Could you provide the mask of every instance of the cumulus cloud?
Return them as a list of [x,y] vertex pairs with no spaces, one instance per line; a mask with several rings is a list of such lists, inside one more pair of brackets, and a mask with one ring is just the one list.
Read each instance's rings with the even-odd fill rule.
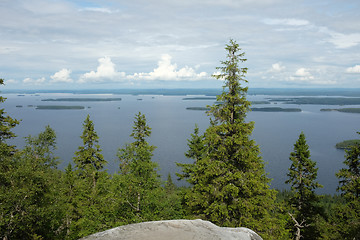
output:
[[270,25],[280,25],[297,26],[302,26],[309,25],[310,23],[309,21],[301,19],[288,18],[282,19],[270,19],[268,18],[263,20],[263,23]]
[[320,85],[332,85],[337,83],[336,81],[332,80],[328,80],[316,79],[310,71],[309,69],[305,68],[300,68],[298,69],[297,69],[294,75],[289,77],[288,80],[289,81],[302,84],[307,83],[305,84]]
[[355,65],[354,67],[350,67],[346,69],[346,72],[349,73],[360,73],[360,65]]
[[276,64],[272,64],[272,67],[267,71],[271,72],[276,73],[283,71],[285,69],[285,65],[284,67],[281,63],[274,63]]
[[25,78],[23,81],[24,84],[38,85],[42,84],[47,80],[43,77],[35,80],[30,78]]
[[171,56],[167,54],[163,54],[158,62],[158,67],[153,70],[152,72],[148,73],[136,73],[131,76],[127,76],[131,79],[156,80],[170,80],[174,81],[187,80],[199,80],[207,76],[206,72],[196,73],[194,69],[190,67],[186,66],[178,70],[177,64],[172,64],[171,60],[173,60]]
[[103,82],[107,80],[111,80],[113,81],[120,80],[125,77],[125,73],[116,71],[116,68],[110,57],[106,57],[98,59],[99,65],[96,71],[91,71],[82,75],[79,80],[79,83],[94,82]]
[[65,68],[61,70],[55,73],[55,74],[49,77],[53,80],[51,80],[51,83],[70,83],[74,81],[70,78],[71,70]]

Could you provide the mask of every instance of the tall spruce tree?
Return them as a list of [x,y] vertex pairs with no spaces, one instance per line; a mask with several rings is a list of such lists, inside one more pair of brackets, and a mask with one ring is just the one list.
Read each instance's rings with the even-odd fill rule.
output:
[[90,116],[88,115],[84,122],[83,127],[83,133],[81,137],[83,142],[83,146],[79,146],[78,151],[74,153],[76,155],[73,159],[77,169],[82,177],[86,178],[91,179],[94,189],[98,178],[98,171],[102,170],[104,166],[107,162],[104,158],[100,151],[102,151],[98,142],[99,138],[94,128],[94,123],[90,120]]
[[221,72],[213,77],[225,81],[222,94],[217,97],[217,101],[208,113],[211,117],[211,124],[205,132],[202,141],[204,149],[191,168],[185,167],[185,173],[189,171],[190,181],[193,185],[186,197],[186,203],[197,217],[209,220],[221,226],[237,227],[244,226],[251,228],[266,237],[277,231],[270,213],[274,208],[275,191],[269,189],[270,180],[266,175],[259,148],[250,137],[254,126],[254,122],[244,122],[251,103],[245,99],[248,88],[241,85],[248,82],[244,77],[248,68],[239,67],[240,63],[245,62],[244,54],[235,41],[231,40],[226,47],[227,60],[221,62],[223,66],[216,68]]
[[[339,225],[339,229],[344,239],[360,239],[360,145],[357,144],[346,151],[346,158],[344,162],[347,168],[340,169],[336,175],[339,179],[339,184],[338,191],[340,191],[346,202],[345,206],[341,206],[338,210],[337,217],[337,224]],[[356,133],[360,134],[360,132]]]
[[289,198],[289,203],[291,207],[291,212],[288,213],[291,217],[291,220],[294,224],[293,234],[295,239],[299,240],[300,238],[307,239],[318,239],[319,235],[315,225],[316,217],[321,213],[321,209],[319,207],[319,197],[316,195],[315,190],[323,186],[316,182],[317,174],[316,162],[310,160],[310,152],[309,147],[306,142],[305,136],[302,131],[298,139],[294,145],[294,152],[291,153],[289,158],[292,162],[287,175],[290,178],[284,183],[290,184],[293,195]]
[[158,188],[160,188],[160,179],[157,170],[158,165],[152,161],[153,152],[156,147],[149,144],[146,140],[151,134],[151,128],[147,125],[145,116],[139,112],[135,118],[133,129],[131,136],[135,141],[118,150],[118,157],[120,161],[120,173],[118,181],[123,199],[124,198],[128,216],[124,218],[131,219],[135,222],[137,221],[150,220],[156,210],[151,208],[154,206],[154,196],[153,191]]

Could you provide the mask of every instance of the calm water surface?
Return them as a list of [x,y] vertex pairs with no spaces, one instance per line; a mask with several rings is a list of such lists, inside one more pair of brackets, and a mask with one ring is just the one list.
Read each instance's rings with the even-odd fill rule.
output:
[[[175,162],[191,162],[183,156],[187,149],[187,141],[197,123],[202,132],[209,126],[209,119],[205,112],[186,110],[186,107],[201,107],[213,104],[214,100],[183,100],[184,96],[168,96],[152,95],[136,96],[132,95],[80,94],[65,94],[43,93],[35,95],[27,94],[21,97],[16,94],[2,94],[7,99],[3,106],[9,115],[22,121],[13,131],[19,136],[12,142],[20,147],[24,145],[24,136],[35,135],[44,130],[45,125],[50,125],[57,133],[57,147],[56,153],[61,159],[60,167],[64,168],[74,158],[74,153],[81,144],[82,125],[88,113],[95,125],[95,129],[99,135],[104,157],[108,162],[107,168],[110,173],[118,171],[117,149],[132,141],[130,137],[135,116],[139,111],[145,114],[149,125],[152,129],[152,134],[149,142],[158,147],[155,151],[153,160],[159,163],[159,172],[165,180],[169,172],[173,175],[181,170],[176,167]],[[317,162],[318,172],[318,182],[325,186],[318,193],[335,193],[338,181],[334,174],[343,166],[345,152],[334,147],[336,143],[344,140],[358,138],[356,132],[360,130],[360,114],[354,114],[335,112],[320,112],[320,108],[339,108],[344,106],[300,105],[279,104],[256,105],[253,107],[275,107],[301,108],[302,112],[287,113],[255,112],[248,113],[247,121],[255,121],[255,128],[252,136],[260,147],[269,177],[273,179],[271,187],[281,189],[287,187],[284,183],[287,178],[286,174],[290,165],[289,156],[300,133],[304,131],[311,153],[311,159]],[[115,102],[45,102],[40,100],[48,98],[60,98],[62,97],[121,97],[123,101]],[[85,110],[38,110],[28,105],[78,105],[85,106]],[[267,98],[275,98],[278,96],[257,96],[249,95],[248,100],[263,100]]]

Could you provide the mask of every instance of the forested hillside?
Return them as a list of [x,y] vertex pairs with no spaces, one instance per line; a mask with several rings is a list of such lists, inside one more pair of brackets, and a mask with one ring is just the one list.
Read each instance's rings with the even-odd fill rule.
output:
[[[218,69],[220,73],[214,77],[225,82],[223,89],[214,106],[209,106],[210,125],[204,133],[200,133],[197,125],[188,141],[188,150],[185,154],[190,160],[186,163],[177,163],[183,168],[178,177],[189,182],[190,187],[178,187],[169,174],[167,181],[162,182],[157,171],[158,167],[152,158],[155,146],[150,145],[151,127],[147,123],[145,115],[140,112],[134,117],[134,123],[131,135],[132,141],[123,146],[119,146],[117,157],[119,169],[115,174],[109,174],[104,169],[108,161],[103,156],[95,126],[89,114],[83,123],[82,144],[74,154],[73,162],[64,170],[57,169],[60,160],[53,154],[56,147],[56,132],[49,126],[36,136],[27,136],[26,146],[21,149],[8,144],[7,140],[15,137],[12,129],[21,123],[6,114],[5,109],[0,109],[0,238],[8,239],[77,239],[90,234],[126,224],[157,220],[186,219],[194,219],[199,218],[210,221],[220,226],[233,227],[248,227],[255,231],[265,239],[360,239],[360,145],[356,144],[346,151],[344,166],[337,174],[339,181],[339,195],[329,196],[316,195],[316,189],[323,187],[316,181],[317,171],[316,162],[312,161],[304,133],[300,133],[299,138],[294,144],[294,151],[289,154],[289,170],[286,182],[291,189],[278,191],[270,188],[271,180],[267,176],[259,147],[250,137],[254,126],[254,122],[246,122],[245,118],[251,104],[246,98],[248,90],[246,76],[247,68],[241,66],[246,60],[238,44],[232,39],[226,47],[226,58]],[[4,98],[0,97],[0,102],[5,102]]]

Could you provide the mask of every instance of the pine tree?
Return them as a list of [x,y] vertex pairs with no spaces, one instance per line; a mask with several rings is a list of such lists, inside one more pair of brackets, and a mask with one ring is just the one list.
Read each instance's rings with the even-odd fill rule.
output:
[[284,183],[291,184],[291,190],[293,194],[289,201],[293,213],[289,213],[295,226],[296,232],[294,230],[294,235],[297,240],[302,237],[305,239],[316,239],[320,236],[315,226],[316,216],[322,212],[318,204],[320,198],[316,195],[315,190],[322,187],[316,180],[317,176],[317,172],[316,163],[310,159],[310,153],[309,146],[307,145],[304,133],[302,132],[294,145],[294,152],[290,153],[291,166],[287,175],[290,178]]
[[81,137],[83,141],[83,146],[78,147],[79,150],[75,153],[74,161],[77,169],[78,169],[80,175],[85,178],[91,179],[94,189],[98,178],[98,171],[102,170],[104,166],[107,162],[104,158],[100,151],[102,151],[98,142],[99,138],[94,128],[94,123],[90,120],[90,116],[88,115],[84,122],[83,127],[83,133]]
[[247,87],[243,87],[241,83],[247,83],[245,76],[247,69],[239,67],[239,63],[245,62],[244,54],[235,41],[231,40],[226,47],[227,60],[222,62],[222,67],[217,68],[221,72],[213,77],[225,81],[222,94],[217,97],[217,102],[213,105],[208,113],[211,117],[211,125],[205,132],[202,142],[204,149],[202,155],[196,161],[191,169],[190,182],[194,185],[186,196],[187,204],[195,215],[219,225],[233,227],[246,226],[266,236],[272,232],[276,232],[274,223],[270,216],[270,212],[274,207],[275,191],[269,189],[270,180],[266,175],[259,149],[254,140],[250,138],[254,124],[253,122],[245,122],[246,114],[249,110],[250,102],[246,100]]
[[[344,162],[347,168],[340,169],[336,175],[339,179],[339,184],[338,191],[340,191],[346,202],[346,205],[341,207],[338,211],[337,222],[341,226],[340,231],[344,239],[360,239],[360,173],[360,145],[358,144],[351,147],[351,149],[346,151],[346,158]],[[356,133],[360,134],[360,132]]]
[[120,174],[118,182],[121,186],[120,187],[127,206],[130,207],[128,212],[131,216],[125,218],[133,218],[133,221],[137,221],[151,218],[154,213],[152,208],[154,199],[152,193],[156,188],[160,188],[160,180],[157,171],[158,165],[152,161],[153,151],[155,150],[155,146],[150,145],[146,140],[151,134],[151,128],[147,125],[145,116],[139,112],[135,118],[133,130],[130,136],[133,137],[134,141],[118,151],[118,155],[120,162]]

